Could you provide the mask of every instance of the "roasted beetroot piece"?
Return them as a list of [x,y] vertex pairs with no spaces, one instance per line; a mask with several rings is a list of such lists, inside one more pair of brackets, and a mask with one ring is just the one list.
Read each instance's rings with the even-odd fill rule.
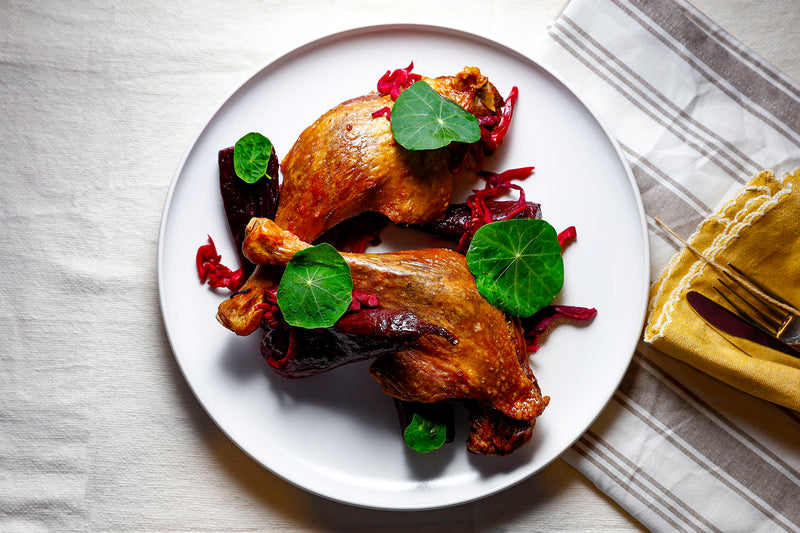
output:
[[[447,241],[457,243],[469,229],[472,218],[472,211],[468,204],[451,204],[441,220],[422,225],[412,225],[406,226]],[[541,208],[539,203],[525,202],[524,208],[520,210],[517,201],[490,201],[485,202],[493,221],[507,220],[511,214],[511,218],[520,218],[537,219],[541,218]]]
[[513,181],[525,179],[533,172],[534,166],[511,169],[500,173],[481,170],[477,173],[485,182],[484,188],[473,192],[466,200],[466,205],[470,210],[470,218],[466,229],[458,242],[457,251],[465,254],[473,237],[479,228],[497,220],[490,207],[490,203],[494,198],[511,190],[517,190],[518,198],[513,207],[499,220],[508,220],[514,218],[529,210],[529,202],[526,201],[524,189]]
[[436,335],[446,339],[449,343],[454,345],[458,344],[458,339],[443,327],[421,321],[418,316],[411,312],[392,309],[374,308],[376,309],[363,309],[359,312],[346,314],[334,325],[333,329],[344,334],[362,337],[378,337],[395,339],[399,341],[413,341],[424,335]]
[[249,277],[255,268],[253,264],[244,258],[241,252],[241,248],[244,237],[244,230],[251,218],[256,217],[263,217],[274,219],[277,209],[279,197],[279,186],[278,182],[279,162],[274,147],[268,164],[267,173],[272,179],[264,177],[252,184],[245,182],[236,175],[233,160],[234,149],[231,147],[218,151],[218,161],[220,177],[220,190],[228,223],[236,248],[245,278]]
[[262,354],[278,375],[288,378],[302,378],[322,373],[346,364],[373,358],[383,354],[393,353],[406,345],[394,339],[375,337],[364,338],[337,333],[333,328],[314,330],[298,328],[288,328],[286,329],[267,329],[262,340],[261,349]]
[[277,374],[287,378],[303,378],[326,372],[347,364],[374,358],[386,354],[392,354],[406,347],[408,343],[392,338],[375,336],[365,337],[340,333],[333,328],[314,330],[298,328],[266,330],[261,346],[261,353]]
[[523,328],[529,354],[540,348],[550,331],[559,324],[570,323],[574,325],[586,325],[591,322],[597,313],[597,309],[576,306],[552,305],[542,309],[529,317],[521,319],[521,324]]
[[291,327],[276,323],[264,324],[266,330],[261,345],[261,353],[279,375],[291,378],[301,378],[321,373],[346,364],[397,352],[408,347],[424,335],[438,335],[455,344],[457,340],[445,329],[419,320],[413,313],[396,310],[365,307],[345,314],[333,327],[315,330]]
[[207,244],[199,247],[196,254],[196,266],[199,278],[202,283],[206,283],[213,288],[226,288],[233,292],[239,290],[245,281],[242,269],[234,271],[221,263],[221,255],[218,254],[214,243],[209,235]]
[[412,421],[414,414],[418,414],[426,419],[446,427],[446,437],[445,442],[453,442],[455,431],[455,416],[453,404],[440,402],[436,403],[409,402],[401,400],[395,398],[394,400],[402,434]]

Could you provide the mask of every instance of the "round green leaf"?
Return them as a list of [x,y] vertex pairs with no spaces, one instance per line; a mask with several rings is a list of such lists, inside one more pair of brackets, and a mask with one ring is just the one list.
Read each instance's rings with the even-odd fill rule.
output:
[[278,287],[277,302],[285,319],[290,325],[309,329],[333,326],[349,307],[352,299],[353,284],[349,266],[331,244],[324,243],[319,245],[307,248],[297,253],[287,265]]
[[514,316],[527,317],[551,303],[563,286],[564,272],[561,247],[555,230],[547,221],[536,219],[516,219],[491,223],[481,227],[476,233],[466,254],[467,265],[475,277],[478,290],[493,305]]
[[[268,165],[273,149],[271,141],[266,137],[259,133],[255,132],[251,132],[239,139],[234,146],[234,150],[233,159],[235,172],[239,178],[248,183],[254,183],[266,175]],[[268,175],[267,179],[272,179]]]
[[445,443],[447,430],[446,425],[436,423],[422,416],[418,413],[414,413],[411,423],[407,427],[404,431],[404,440],[408,446],[418,452],[425,453],[439,448]]
[[442,96],[425,83],[420,81],[415,83],[400,93],[391,111],[391,126],[394,138],[400,145],[409,150],[425,150],[441,148],[453,142],[474,143],[481,138],[480,128],[476,117],[451,100]]

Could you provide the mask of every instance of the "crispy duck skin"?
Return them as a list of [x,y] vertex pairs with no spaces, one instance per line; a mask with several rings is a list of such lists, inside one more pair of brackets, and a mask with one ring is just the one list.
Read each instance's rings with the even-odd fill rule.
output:
[[242,288],[220,303],[216,317],[218,322],[226,328],[241,336],[250,335],[258,329],[265,310],[262,306],[267,302],[266,297],[269,291],[277,289],[283,270],[282,268],[266,265],[259,265],[245,283]]
[[[408,151],[394,141],[389,120],[373,113],[394,103],[390,96],[372,93],[342,103],[324,114],[301,134],[282,162],[283,181],[278,209],[275,219],[279,226],[290,231],[306,242],[311,242],[338,223],[365,212],[379,212],[397,223],[422,224],[441,218],[451,200],[453,171],[463,159],[467,146],[458,143],[438,150]],[[457,103],[478,117],[501,114],[503,101],[496,89],[476,67],[468,67],[455,76],[422,79],[436,91]]]
[[[423,224],[440,219],[447,209],[451,198],[453,169],[463,158],[465,149],[463,145],[431,151],[415,152],[407,151],[394,142],[389,121],[383,116],[373,117],[373,112],[394,105],[390,97],[374,93],[346,102],[327,112],[301,134],[281,164],[283,179],[275,221],[307,242],[312,242],[339,223],[362,213],[379,212],[398,223]],[[468,67],[455,76],[424,79],[434,90],[451,99],[478,117],[502,115],[503,99],[495,87],[474,67]],[[264,291],[278,284],[273,273],[257,268],[239,292],[221,304],[217,318],[224,326],[239,335],[249,335],[257,329],[264,311],[259,305],[264,303]]]
[[[488,455],[507,456],[532,439],[536,419],[528,420],[516,420],[484,403],[472,402],[469,405],[469,434],[466,442],[467,448],[470,452],[480,455]],[[537,394],[541,394],[539,386],[527,359],[528,354],[524,332],[519,318],[513,318],[514,346],[518,362],[528,378],[532,381]]]
[[[550,399],[543,397],[527,363],[521,361],[520,350],[524,351],[524,341],[518,321],[509,321],[501,311],[490,304],[478,292],[463,255],[444,249],[427,249],[378,254],[341,254],[350,267],[355,288],[376,295],[384,307],[413,312],[423,321],[443,327],[458,339],[456,346],[439,336],[427,335],[411,346],[392,355],[377,357],[369,371],[388,395],[404,401],[428,403],[449,400],[473,400],[485,403],[511,419],[530,422],[540,415]],[[282,229],[269,219],[253,219],[247,227],[243,250],[244,255],[255,264],[283,266],[299,251],[309,246],[290,232]]]
[[468,418],[469,426],[469,434],[466,445],[470,452],[480,455],[489,455],[506,456],[528,442],[532,438],[535,421],[516,420],[509,417],[485,404],[471,405]]
[[[257,329],[263,310],[256,305],[262,303],[264,291],[276,286],[280,273],[276,278],[260,271],[262,267],[258,267],[255,274],[247,282],[239,293],[221,304],[220,309],[225,310],[217,317],[224,326],[240,335],[248,335]],[[471,216],[470,208],[465,204],[449,204],[443,219],[422,225],[405,225],[405,227],[416,229],[443,240],[458,242],[467,229]],[[382,229],[388,221],[376,219],[384,216],[373,213],[366,213],[341,223],[323,235],[318,241],[329,242],[340,250],[347,250],[340,245],[347,242],[348,233],[370,235],[369,231],[365,232],[365,228],[374,227]],[[518,204],[513,201],[487,201],[494,220],[503,220]],[[541,218],[540,204],[528,202],[524,210],[517,214],[514,218]]]

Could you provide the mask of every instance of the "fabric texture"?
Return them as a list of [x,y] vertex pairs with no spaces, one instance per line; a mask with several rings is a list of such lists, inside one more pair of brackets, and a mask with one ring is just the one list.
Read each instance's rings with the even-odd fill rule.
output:
[[[397,2],[228,0],[224,1],[134,2],[119,0],[78,0],[69,2],[7,0],[0,3],[0,140],[3,149],[0,200],[2,283],[0,297],[0,532],[118,532],[122,531],[406,532],[590,529],[598,522],[611,531],[631,526],[631,518],[561,460],[499,495],[447,509],[404,513],[359,508],[334,502],[298,488],[253,461],[211,420],[187,384],[171,350],[159,307],[157,260],[159,226],[170,184],[183,154],[215,109],[263,64],[316,38],[353,27],[399,22]],[[486,3],[474,0],[410,1],[403,3],[408,22],[461,27],[480,34],[510,38],[524,49],[542,34],[565,0],[518,1],[513,10],[521,19],[511,26],[505,16],[488,21]],[[298,110],[306,104],[281,94],[285,105]],[[333,56],[345,77],[350,73],[350,62]],[[337,79],[320,80],[320,93]],[[207,239],[203,228],[198,228],[198,246]]]
[[[348,531],[369,532],[510,531],[614,531],[635,528],[628,514],[600,494],[607,494],[649,528],[658,531],[798,531],[800,415],[740,392],[643,343],[607,409],[563,458],[504,492],[451,508],[403,513],[358,508],[327,500],[291,485],[247,457],[213,422],[190,390],[170,349],[159,308],[156,255],[161,214],[176,164],[206,118],[260,64],[319,36],[361,25],[399,22],[397,2],[266,2],[255,0],[144,3],[109,0],[62,2],[7,0],[0,8],[0,101],[3,151],[0,203],[4,281],[0,293],[0,531]],[[540,46],[535,45],[566,0],[513,0],[503,3],[408,0],[403,9],[406,21],[455,27],[493,38],[545,62],[594,108],[620,142],[641,191],[648,217],[659,216],[682,235],[692,235],[697,225],[760,170],[772,169],[777,177],[799,166],[798,83],[781,74],[685,3],[672,1],[572,0]],[[751,23],[784,47],[779,28],[797,9],[785,0],[766,3],[756,12],[772,14]],[[654,281],[679,249],[649,218]]]
[[[682,236],[693,235],[702,222],[737,195],[752,177],[767,169],[779,177],[800,167],[800,86],[744,47],[686,1],[572,0],[551,26],[538,56],[597,112],[619,144],[642,195],[651,244],[651,280],[658,280],[682,246],[655,221],[656,216]],[[625,377],[604,413],[563,457],[653,531],[794,531],[800,529],[800,414],[732,388],[641,341]],[[717,376],[724,377],[695,358],[691,362]],[[758,391],[734,380],[732,371],[726,380],[752,392]],[[796,236],[778,235],[789,247]]]
[[[725,335],[710,327],[687,303],[686,294],[690,289],[709,296],[730,308],[721,296],[715,296],[714,286],[734,299],[717,278],[726,277],[690,249],[685,247],[674,259],[661,277],[651,288],[651,306],[644,339],[662,352],[678,358],[734,387],[769,401],[800,411],[800,352],[793,356],[741,339]],[[779,180],[768,170],[759,174],[733,199],[705,220],[688,242],[693,248],[718,265],[732,264],[757,280],[759,285],[788,301],[800,301],[800,269],[797,264],[800,234],[800,169]]]

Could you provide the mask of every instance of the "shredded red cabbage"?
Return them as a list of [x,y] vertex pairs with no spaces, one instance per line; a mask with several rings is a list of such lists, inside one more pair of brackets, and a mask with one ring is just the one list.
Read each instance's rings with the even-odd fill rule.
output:
[[577,235],[576,228],[573,226],[569,226],[557,235],[558,240],[563,250],[571,241],[575,239]]
[[262,321],[265,326],[271,329],[280,329],[289,326],[285,321],[277,304],[277,287],[270,288],[264,291],[264,301],[254,306],[255,309],[260,310],[264,310],[262,317]]
[[296,355],[296,344],[291,327],[285,320],[277,303],[277,286],[266,290],[264,294],[264,302],[256,305],[255,309],[264,310],[262,317],[262,327],[266,332],[266,337],[273,337],[281,346],[279,347],[270,343],[262,343],[262,354],[267,362],[274,368],[281,368],[285,363]]
[[502,115],[496,125],[491,131],[482,125],[482,140],[485,148],[490,152],[498,148],[503,141],[508,131],[513,115],[514,109],[518,95],[518,88],[514,85],[505,100],[503,108]]
[[353,311],[357,311],[363,308],[374,308],[379,307],[379,301],[376,295],[357,289],[353,289],[353,298],[348,310]]
[[377,89],[380,94],[385,95],[389,94],[394,101],[402,91],[417,81],[422,79],[421,75],[412,73],[414,65],[413,61],[404,69],[397,69],[393,71],[387,71],[379,80],[377,84]]
[[478,118],[481,134],[481,141],[470,145],[466,151],[463,158],[454,169],[454,174],[463,170],[478,171],[482,169],[486,156],[491,154],[502,144],[507,133],[513,116],[514,107],[518,96],[518,88],[513,86],[503,105],[501,118],[495,115],[489,115]]
[[244,282],[244,274],[241,268],[234,271],[221,263],[221,255],[218,254],[214,243],[210,236],[208,236],[209,244],[203,245],[198,248],[196,256],[196,266],[201,282],[205,283],[214,288],[226,288],[234,292],[240,289]]
[[387,106],[385,106],[373,112],[372,115],[373,118],[377,118],[381,116],[385,116],[389,121],[391,118],[391,109]]
[[585,325],[595,317],[597,313],[596,309],[583,307],[559,305],[552,305],[542,309],[530,317],[522,318],[522,325],[529,354],[535,352],[540,348],[549,332],[556,326],[562,323],[573,323],[579,325]]
[[492,212],[486,202],[511,189],[517,190],[519,194],[516,206],[506,216],[503,220],[509,220],[527,208],[523,187],[509,182],[513,180],[522,180],[531,174],[535,167],[531,166],[508,170],[498,174],[493,172],[479,170],[478,174],[485,182],[484,188],[480,190],[474,190],[472,195],[467,198],[466,203],[471,212],[471,217],[466,230],[460,239],[457,249],[460,253],[465,253],[475,233],[481,226],[493,222]]

